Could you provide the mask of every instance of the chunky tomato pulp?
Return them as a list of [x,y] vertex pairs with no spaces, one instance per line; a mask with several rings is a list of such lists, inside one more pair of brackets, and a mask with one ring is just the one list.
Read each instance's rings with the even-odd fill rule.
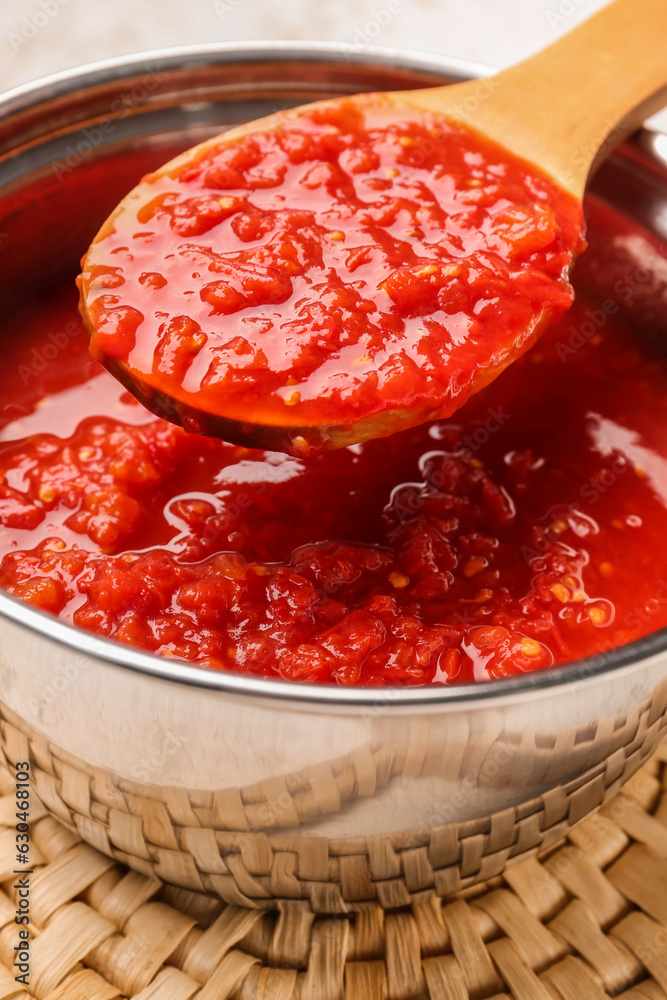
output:
[[387,438],[305,459],[248,450],[190,433],[152,416],[90,358],[71,287],[12,315],[0,378],[3,405],[0,438],[0,583],[8,592],[83,628],[165,655],[183,657],[207,667],[307,681],[403,685],[480,680],[531,671],[623,644],[667,624],[667,585],[663,578],[667,543],[667,368],[651,347],[609,315],[593,337],[578,337],[590,306],[584,302],[452,419],[421,426]]
[[371,437],[394,429],[399,410],[401,427],[451,413],[532,343],[545,324],[561,315],[573,300],[567,273],[581,245],[581,206],[537,172],[466,129],[406,108],[402,121],[391,107],[376,98],[331,103],[286,119],[275,128],[224,145],[215,140],[179,164],[147,177],[100,233],[85,260],[80,289],[94,356],[142,387],[145,396],[161,394],[186,407],[243,422],[300,429],[281,446],[296,455],[308,454],[315,446],[307,430],[314,425],[347,426],[375,416]]

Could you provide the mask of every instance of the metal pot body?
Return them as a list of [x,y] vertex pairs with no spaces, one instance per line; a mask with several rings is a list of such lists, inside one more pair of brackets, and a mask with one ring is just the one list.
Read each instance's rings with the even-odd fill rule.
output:
[[[0,593],[0,705],[3,748],[9,763],[30,760],[34,790],[53,813],[91,844],[140,871],[247,906],[271,907],[286,899],[306,899],[316,912],[342,912],[360,901],[375,899],[390,908],[429,888],[444,895],[499,873],[510,863],[552,845],[576,821],[615,792],[653,750],[664,726],[667,703],[667,640],[662,634],[571,667],[472,688],[348,691],[213,673],[165,660],[83,633]],[[233,124],[329,95],[430,85],[475,76],[480,68],[424,56],[337,46],[264,45],[199,48],[116,61],[55,77],[0,97],[0,302],[35,293],[34,274],[41,285],[75,276],[79,258],[105,215],[138,178],[173,154]],[[667,217],[667,137],[642,132],[600,168],[589,201],[591,248],[578,267],[578,285],[605,299],[626,279],[620,310],[645,333],[662,336],[667,278],[661,231]]]

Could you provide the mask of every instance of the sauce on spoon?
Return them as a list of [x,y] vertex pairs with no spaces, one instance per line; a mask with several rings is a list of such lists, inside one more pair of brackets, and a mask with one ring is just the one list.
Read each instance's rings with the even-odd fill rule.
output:
[[573,301],[568,269],[583,246],[581,203],[533,167],[465,127],[406,106],[398,116],[395,102],[380,95],[319,104],[286,115],[274,128],[211,144],[143,180],[102,230],[87,255],[80,281],[83,314],[91,333],[91,352],[153,409],[192,429],[241,442],[265,428],[257,443],[301,455],[385,434],[450,414],[534,343],[544,326],[559,318]]

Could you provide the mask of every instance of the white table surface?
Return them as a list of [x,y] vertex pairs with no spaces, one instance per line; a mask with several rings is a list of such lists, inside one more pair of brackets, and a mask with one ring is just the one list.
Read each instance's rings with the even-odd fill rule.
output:
[[[182,44],[265,39],[338,41],[357,45],[363,42],[435,52],[500,67],[517,60],[540,48],[604,5],[605,0],[0,0],[0,91],[56,71],[108,57]],[[661,124],[667,127],[667,115],[662,114]]]
[[[103,58],[149,49],[192,43],[270,39],[330,40],[358,44],[364,34],[370,43],[424,50],[503,66],[539,48],[602,6],[605,0],[0,0],[0,86],[2,90],[52,72]],[[377,21],[386,21],[389,13],[389,22],[379,29]]]

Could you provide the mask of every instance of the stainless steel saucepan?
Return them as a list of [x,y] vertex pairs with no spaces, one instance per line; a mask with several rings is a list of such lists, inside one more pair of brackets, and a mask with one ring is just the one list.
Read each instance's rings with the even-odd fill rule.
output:
[[[615,792],[651,752],[664,728],[667,702],[667,635],[664,631],[592,659],[503,681],[439,688],[370,690],[315,686],[215,672],[144,653],[73,628],[0,592],[0,705],[2,744],[9,762],[30,760],[34,789],[52,812],[94,846],[145,873],[249,906],[272,907],[280,900],[307,899],[316,912],[343,912],[364,899],[398,907],[426,888],[446,894],[501,872],[511,862],[552,845],[580,818]],[[337,45],[210,45],[116,60],[49,78],[0,96],[0,295],[3,318],[16,295],[36,295],[52,281],[74,280],[80,256],[109,210],[140,176],[176,152],[232,124],[332,94],[423,86],[480,75],[482,68],[438,57]],[[614,153],[595,176],[588,202],[590,249],[577,267],[577,287],[614,302],[642,337],[667,334],[667,136],[643,131]],[[647,622],[667,597],[667,583],[652,605],[638,610]]]

